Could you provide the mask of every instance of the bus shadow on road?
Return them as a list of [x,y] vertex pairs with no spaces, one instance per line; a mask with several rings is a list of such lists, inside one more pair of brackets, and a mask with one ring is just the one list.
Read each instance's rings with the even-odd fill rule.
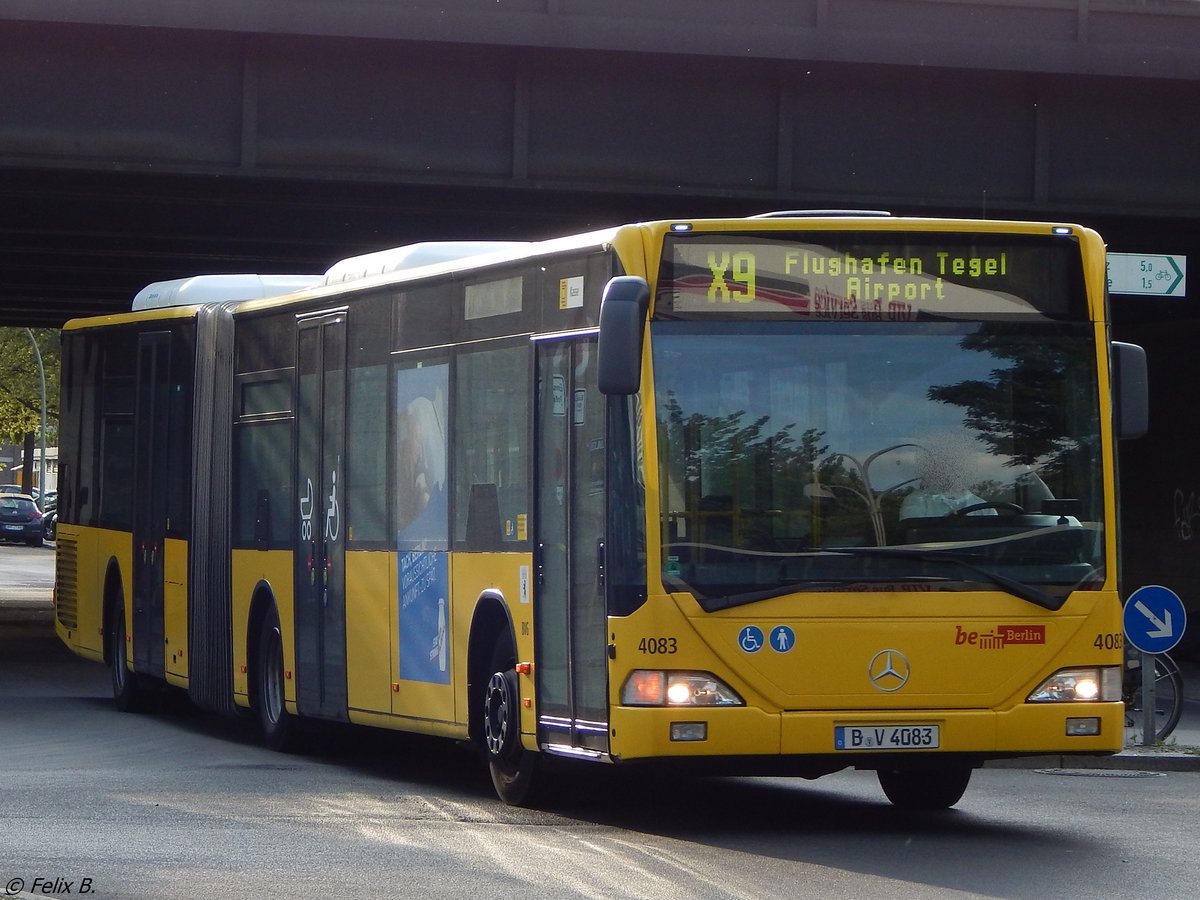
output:
[[[844,771],[819,780],[690,775],[671,772],[668,766],[550,766],[536,809],[507,807],[495,796],[486,767],[474,747],[438,738],[345,725],[324,725],[314,729],[305,753],[282,754],[262,747],[256,722],[249,715],[229,716],[171,704],[146,718],[159,722],[157,744],[172,744],[159,729],[176,730],[240,748],[227,755],[215,753],[201,768],[217,770],[269,770],[270,777],[303,792],[315,768],[334,767],[345,772],[354,797],[363,792],[403,814],[406,798],[423,798],[435,804],[441,816],[470,824],[482,821],[517,827],[562,827],[596,826],[641,834],[651,846],[672,841],[840,869],[908,883],[990,895],[1014,871],[1042,873],[1048,880],[1066,858],[1076,865],[1097,861],[1114,851],[1107,841],[1049,821],[1020,821],[972,803],[970,789],[960,808],[939,812],[911,813],[889,805],[871,772]],[[112,701],[86,697],[85,703],[98,709]],[[864,835],[874,849],[868,856],[862,853]]]
[[[221,766],[273,770],[284,780],[303,780],[306,768],[329,765],[372,779],[375,791],[400,797],[415,794],[451,801],[445,813],[473,821],[482,813],[499,823],[604,826],[675,840],[845,868],[883,877],[922,881],[962,890],[986,891],[986,879],[977,873],[992,867],[1031,867],[1049,872],[1064,859],[1085,860],[1108,852],[1101,841],[1075,833],[1070,827],[993,817],[971,806],[971,788],[959,808],[938,812],[911,812],[890,805],[870,772],[844,771],[817,780],[695,775],[672,772],[669,765],[627,766],[551,763],[544,772],[544,788],[534,809],[508,808],[495,796],[487,769],[477,749],[464,742],[350,725],[323,723],[309,730],[303,753],[278,753],[262,746],[257,723],[250,714],[227,715],[199,710],[176,694],[168,694],[162,707],[147,716],[163,726],[249,749],[249,753]],[[942,861],[948,843],[968,857],[987,856],[990,861],[963,873]],[[860,846],[866,834],[881,850],[869,859],[848,855],[847,846]],[[82,701],[95,708],[110,706],[111,700],[85,697]]]

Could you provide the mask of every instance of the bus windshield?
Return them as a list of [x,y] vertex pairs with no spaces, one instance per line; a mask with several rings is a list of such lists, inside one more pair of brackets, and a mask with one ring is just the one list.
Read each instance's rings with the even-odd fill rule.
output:
[[803,590],[1003,590],[1055,609],[1071,590],[1098,586],[1102,578],[1103,520],[1096,349],[1090,324],[1044,321],[894,322],[722,321],[652,322],[662,521],[663,578],[670,589],[690,591],[709,610]]

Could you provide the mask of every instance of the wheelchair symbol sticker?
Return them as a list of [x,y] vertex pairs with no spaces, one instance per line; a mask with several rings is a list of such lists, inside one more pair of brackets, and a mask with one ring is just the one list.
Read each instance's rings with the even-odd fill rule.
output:
[[761,629],[754,625],[750,625],[743,628],[739,634],[738,641],[739,645],[744,652],[751,653],[758,652],[764,645],[764,635]]

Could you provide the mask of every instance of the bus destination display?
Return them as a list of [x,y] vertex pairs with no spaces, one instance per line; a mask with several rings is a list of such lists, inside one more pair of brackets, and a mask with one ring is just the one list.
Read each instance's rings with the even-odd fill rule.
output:
[[962,235],[954,235],[958,242],[903,242],[843,245],[807,243],[763,237],[696,235],[667,242],[659,309],[677,314],[745,314],[782,313],[822,320],[912,321],[926,315],[957,318],[1007,314],[1028,315],[1064,313],[1074,244],[1062,241],[1015,244],[962,243]]

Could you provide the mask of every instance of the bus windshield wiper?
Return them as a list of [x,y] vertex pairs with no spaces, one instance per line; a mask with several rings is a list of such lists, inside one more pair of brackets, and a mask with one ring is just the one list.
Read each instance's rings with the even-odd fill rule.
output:
[[1010,594],[1051,611],[1058,611],[1065,602],[1066,597],[1055,597],[1037,588],[976,564],[960,556],[949,552],[898,547],[871,547],[867,548],[839,548],[828,552],[848,556],[910,559],[955,565],[981,576],[986,581],[1003,588]]
[[[910,559],[956,566],[982,577],[982,580],[1002,588],[1010,594],[1047,610],[1057,611],[1064,605],[1066,597],[1057,598],[1037,588],[980,566],[960,556],[948,552],[898,547],[829,548],[812,555],[819,556],[842,556],[846,557]],[[777,586],[759,591],[742,592],[721,597],[698,598],[701,607],[710,612],[780,596],[800,590],[810,590],[822,580]],[[912,578],[900,578],[906,582]],[[889,578],[893,583],[899,579]]]

